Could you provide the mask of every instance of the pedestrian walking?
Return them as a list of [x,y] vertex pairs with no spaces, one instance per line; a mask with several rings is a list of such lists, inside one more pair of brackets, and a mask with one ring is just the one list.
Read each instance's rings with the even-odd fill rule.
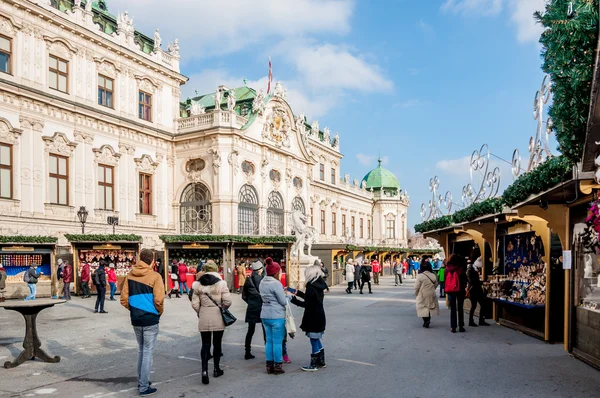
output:
[[245,321],[248,325],[248,329],[245,340],[245,359],[247,360],[256,358],[251,352],[251,344],[256,328],[256,324],[261,324],[263,332],[263,340],[266,341],[266,336],[265,329],[261,320],[261,313],[263,304],[259,289],[261,283],[264,277],[264,272],[263,264],[258,260],[251,264],[252,274],[246,280],[242,290],[242,298],[247,304]]
[[[64,286],[63,277],[64,267],[64,263],[62,259],[58,259],[57,262],[57,271],[56,275],[57,281],[57,294],[59,299],[63,299],[64,297]],[[58,298],[55,296],[53,296],[53,298]]]
[[202,379],[202,384],[209,384],[208,367],[209,358],[212,344],[214,359],[214,368],[213,375],[216,379],[224,374],[220,366],[220,359],[222,355],[222,340],[225,328],[225,324],[221,312],[221,308],[226,309],[230,307],[232,303],[231,296],[226,282],[222,280],[221,276],[218,272],[218,265],[213,261],[209,260],[205,266],[206,273],[201,276],[193,291],[192,302],[192,306],[198,315],[198,329],[201,335],[202,345],[201,351]]
[[83,263],[80,274],[80,279],[81,297],[83,298],[87,298],[91,297],[89,284],[91,275],[90,274],[90,264],[86,262],[87,263]]
[[402,285],[403,283],[402,277],[403,269],[402,263],[397,259],[396,259],[393,266],[393,271],[395,278],[395,286]]
[[188,269],[182,259],[179,263],[178,267],[178,271],[179,289],[180,294],[188,294],[189,290],[187,284],[187,277]]
[[120,300],[121,305],[128,309],[138,345],[138,360],[137,364],[138,390],[140,396],[148,396],[157,392],[156,388],[151,387],[150,377],[153,363],[153,354],[159,330],[159,323],[164,307],[164,288],[160,276],[153,270],[154,262],[154,251],[147,249],[142,249],[137,262],[127,276],[123,284]]
[[116,277],[115,267],[114,263],[110,263],[107,272],[107,279],[110,289],[110,293],[109,300],[112,301],[116,301],[114,297],[114,296],[116,292],[117,275]]
[[237,270],[238,280],[238,293],[242,293],[243,288],[245,284],[246,278],[246,263],[243,262],[238,265],[236,272]]
[[63,296],[65,300],[71,300],[71,296],[70,292],[71,284],[74,280],[73,275],[73,267],[67,262],[65,262],[64,265],[62,276],[63,284]]
[[466,269],[466,261],[464,257],[458,254],[452,254],[446,263],[445,280],[445,290],[448,296],[448,300],[450,305],[451,329],[451,333],[456,333],[457,323],[457,315],[458,317],[458,322],[459,332],[465,332],[464,325],[464,308],[463,310],[467,281],[465,269]]
[[416,298],[416,305],[417,315],[423,319],[423,328],[429,328],[432,315],[439,315],[439,305],[436,293],[437,283],[437,278],[433,272],[431,264],[426,259],[421,262],[420,268],[422,272],[417,276],[414,290]]
[[361,278],[361,274],[360,272],[362,267],[360,261],[354,260],[355,267],[354,270],[354,290],[358,290],[360,288]]
[[363,289],[366,282],[367,286],[368,284],[369,294],[372,294],[371,277],[372,267],[369,265],[362,265],[360,269],[360,277],[361,281],[360,288],[360,294],[363,294]]
[[480,308],[479,315],[479,326],[486,326],[490,326],[485,320],[483,312],[483,304],[485,296],[482,283],[481,282],[479,272],[483,265],[481,257],[478,257],[472,266],[467,267],[467,283],[468,281],[467,289],[469,298],[471,303],[471,307],[469,315],[469,326],[474,328],[478,326],[474,321],[474,316],[478,303]]
[[32,264],[28,270],[24,274],[24,282],[27,283],[30,293],[24,300],[35,300],[36,298],[37,286],[38,280],[42,273],[37,271],[37,265]]
[[346,290],[347,294],[352,294],[352,288],[355,282],[355,277],[354,272],[355,268],[353,259],[348,259],[347,262],[345,269],[347,284],[348,282],[348,286]]
[[378,260],[374,259],[370,264],[372,269],[373,275],[373,283],[377,285],[379,285],[379,278],[381,270],[381,266]]
[[304,331],[309,339],[311,344],[311,360],[309,365],[301,367],[305,371],[316,371],[320,368],[326,368],[324,347],[321,340],[322,340],[326,327],[326,317],[323,304],[325,291],[328,287],[323,278],[322,272],[319,267],[313,266],[305,268],[305,279],[306,283],[305,292],[297,291],[294,292],[290,291],[293,295],[291,303],[304,308],[304,312],[300,329]]
[[404,280],[406,280],[408,271],[409,269],[409,264],[407,259],[405,257],[402,262],[402,276]]
[[445,262],[442,262],[441,266],[437,272],[440,290],[440,298],[444,298],[446,297],[445,286],[445,274],[446,266]]
[[412,274],[412,279],[416,279],[417,276],[420,269],[420,263],[418,259],[419,258],[413,258],[411,262]]
[[97,300],[96,300],[94,313],[108,313],[104,309],[105,298],[106,292],[106,283],[107,285],[106,276],[106,264],[107,264],[105,260],[100,260],[98,268],[94,272],[92,276],[93,280],[97,293]]
[[176,298],[180,298],[179,285],[179,273],[178,264],[176,260],[173,260],[171,267],[170,279],[171,279],[173,284],[173,288],[171,290],[168,295],[169,299],[171,298],[172,294],[176,294]]
[[4,269],[2,264],[0,262],[0,302],[4,302],[5,300],[5,292],[7,276],[6,270]]
[[266,359],[266,370],[268,374],[281,374],[285,373],[282,366],[283,360],[282,346],[285,334],[285,329],[286,307],[287,301],[283,287],[279,280],[281,273],[281,267],[269,257],[265,260],[267,276],[262,281],[260,285],[260,293],[263,303],[261,313],[261,318],[265,329],[266,335],[265,353]]

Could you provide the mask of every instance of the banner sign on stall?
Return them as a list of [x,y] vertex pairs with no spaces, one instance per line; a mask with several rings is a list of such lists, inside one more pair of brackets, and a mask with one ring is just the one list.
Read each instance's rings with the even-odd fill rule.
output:
[[572,269],[572,254],[571,250],[567,250],[569,251],[563,251],[563,256],[562,254],[563,261],[562,259],[563,265],[563,269],[568,270]]

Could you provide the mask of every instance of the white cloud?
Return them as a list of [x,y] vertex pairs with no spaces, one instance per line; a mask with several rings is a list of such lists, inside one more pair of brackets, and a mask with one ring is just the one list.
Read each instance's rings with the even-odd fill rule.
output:
[[168,1],[145,0],[112,0],[109,6],[113,14],[127,9],[133,18],[135,27],[151,37],[157,26],[163,36],[163,43],[179,37],[183,58],[203,57],[209,55],[230,53],[258,43],[271,43],[283,37],[295,37],[320,33],[346,34],[350,29],[350,20],[354,5],[353,0],[294,0],[293,4],[279,0],[225,1],[174,0]]
[[461,158],[456,159],[442,160],[437,161],[435,167],[446,174],[451,175],[455,177],[469,177],[469,172],[470,156],[466,156]]
[[515,25],[517,32],[517,40],[522,43],[533,42],[537,42],[540,36],[543,31],[543,27],[534,20],[533,15],[535,11],[544,11],[547,0],[446,0],[441,7],[442,11],[471,17],[486,16],[495,16],[501,13],[506,8],[510,14],[510,20]]
[[378,158],[381,158],[383,166],[389,163],[389,157],[387,156],[379,157],[375,155],[371,154],[356,153],[356,157],[357,159],[362,165],[371,167],[375,167],[377,162]]

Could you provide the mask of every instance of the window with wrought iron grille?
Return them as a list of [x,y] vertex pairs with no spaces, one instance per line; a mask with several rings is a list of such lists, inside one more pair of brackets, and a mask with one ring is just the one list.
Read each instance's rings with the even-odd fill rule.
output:
[[283,199],[281,195],[277,192],[274,191],[269,194],[268,200],[267,217],[267,235],[284,235],[284,210]]
[[210,200],[210,193],[205,185],[201,183],[192,183],[187,186],[182,194],[180,204],[180,229],[182,234],[189,233],[189,234],[208,233],[212,233],[212,208]]
[[259,235],[259,214],[258,207],[259,203],[258,199],[258,195],[254,187],[246,184],[241,188],[239,193],[238,216],[238,233],[242,235]]
[[295,197],[292,202],[292,209],[295,211],[297,211],[305,215],[306,213],[304,202],[301,197]]

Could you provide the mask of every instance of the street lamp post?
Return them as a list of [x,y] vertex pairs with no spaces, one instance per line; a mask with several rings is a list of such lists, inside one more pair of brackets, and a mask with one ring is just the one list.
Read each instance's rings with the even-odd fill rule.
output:
[[77,215],[81,224],[82,224],[82,234],[85,234],[85,225],[87,218],[88,214],[89,214],[85,206],[81,206],[77,213]]

